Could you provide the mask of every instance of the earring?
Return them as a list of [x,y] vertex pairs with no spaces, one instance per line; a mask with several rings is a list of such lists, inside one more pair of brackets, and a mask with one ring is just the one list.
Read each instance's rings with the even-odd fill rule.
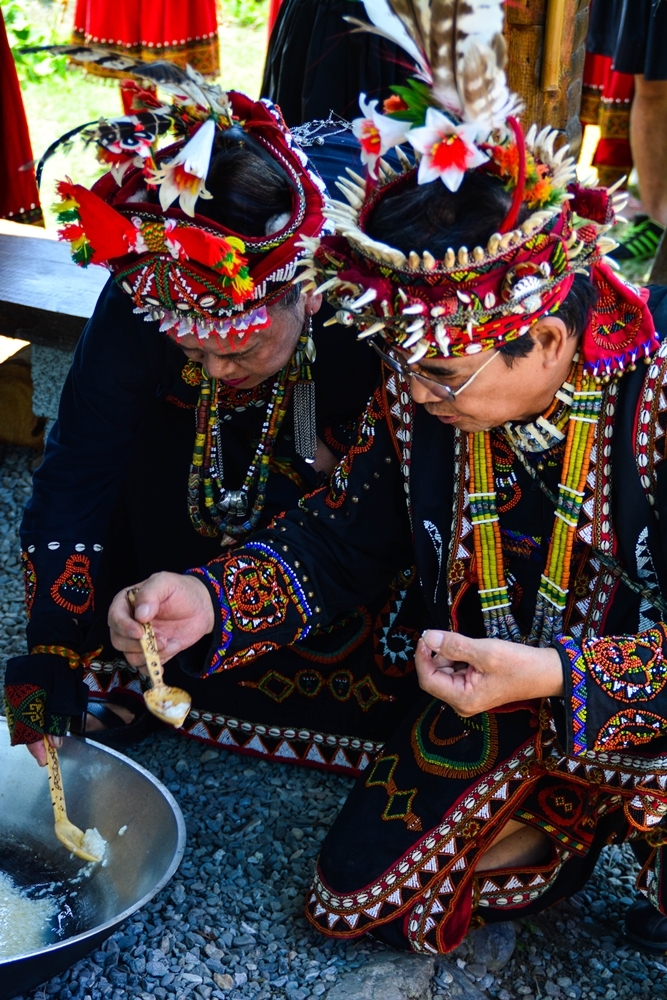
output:
[[309,465],[314,463],[317,444],[315,384],[312,378],[310,364],[315,360],[316,350],[313,338],[313,316],[309,314],[301,338],[301,367],[300,376],[294,387],[293,402],[295,450]]

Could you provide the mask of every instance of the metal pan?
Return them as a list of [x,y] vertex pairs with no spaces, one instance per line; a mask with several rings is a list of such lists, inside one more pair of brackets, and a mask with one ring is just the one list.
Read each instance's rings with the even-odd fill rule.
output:
[[37,895],[46,888],[59,902],[58,912],[40,950],[0,959],[0,1000],[5,1000],[28,991],[68,968],[97,947],[128,917],[145,904],[170,881],[183,856],[186,836],[182,812],[171,794],[150,773],[116,751],[87,740],[66,737],[60,756],[68,813],[81,829],[96,827],[107,842],[106,864],[89,865],[71,856],[55,837],[46,770],[37,766],[24,747],[11,748],[6,720],[0,717],[0,869],[31,895]]

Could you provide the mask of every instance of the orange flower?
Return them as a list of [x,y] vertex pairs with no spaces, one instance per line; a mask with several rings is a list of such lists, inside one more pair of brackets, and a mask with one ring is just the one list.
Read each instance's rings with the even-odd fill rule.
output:
[[383,112],[386,114],[395,113],[408,110],[408,105],[399,95],[392,95],[383,102]]

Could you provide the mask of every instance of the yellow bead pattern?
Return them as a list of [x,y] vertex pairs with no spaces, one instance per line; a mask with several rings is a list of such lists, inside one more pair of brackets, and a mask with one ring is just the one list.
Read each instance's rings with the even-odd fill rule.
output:
[[602,405],[603,394],[592,377],[586,376],[580,366],[575,381],[575,389],[567,427],[566,445],[553,529],[545,567],[541,580],[531,632],[527,637],[523,636],[511,612],[511,603],[504,572],[500,526],[497,508],[491,439],[489,431],[469,434],[467,440],[469,468],[469,498],[480,601],[487,635],[542,646],[548,645],[562,624],[562,616],[567,604],[573,550],[596,431]]

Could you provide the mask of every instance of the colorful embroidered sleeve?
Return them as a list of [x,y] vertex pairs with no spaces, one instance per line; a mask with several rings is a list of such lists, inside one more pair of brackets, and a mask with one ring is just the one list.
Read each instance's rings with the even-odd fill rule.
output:
[[38,742],[45,734],[64,735],[67,731],[71,716],[83,714],[87,703],[87,689],[83,680],[78,658],[73,655],[70,660],[59,653],[43,653],[15,657],[8,659],[5,680],[5,708],[12,745]]
[[595,637],[585,641],[580,648],[571,637],[562,636],[555,642],[563,663],[566,696],[567,752],[577,755],[590,751],[613,751],[635,749],[650,751],[650,743],[667,734],[667,627],[662,622],[637,635]]
[[[324,625],[341,612],[377,597],[403,566],[411,563],[412,541],[398,458],[380,392],[375,394],[360,423],[356,443],[333,473],[330,485],[303,499],[298,509],[277,518],[267,530],[256,533],[253,540],[205,566],[190,570],[205,583],[211,594],[217,617],[215,640],[206,661],[205,675],[238,666],[268,651],[301,640],[314,625]],[[182,661],[184,668],[200,675],[202,663],[194,657]]]

